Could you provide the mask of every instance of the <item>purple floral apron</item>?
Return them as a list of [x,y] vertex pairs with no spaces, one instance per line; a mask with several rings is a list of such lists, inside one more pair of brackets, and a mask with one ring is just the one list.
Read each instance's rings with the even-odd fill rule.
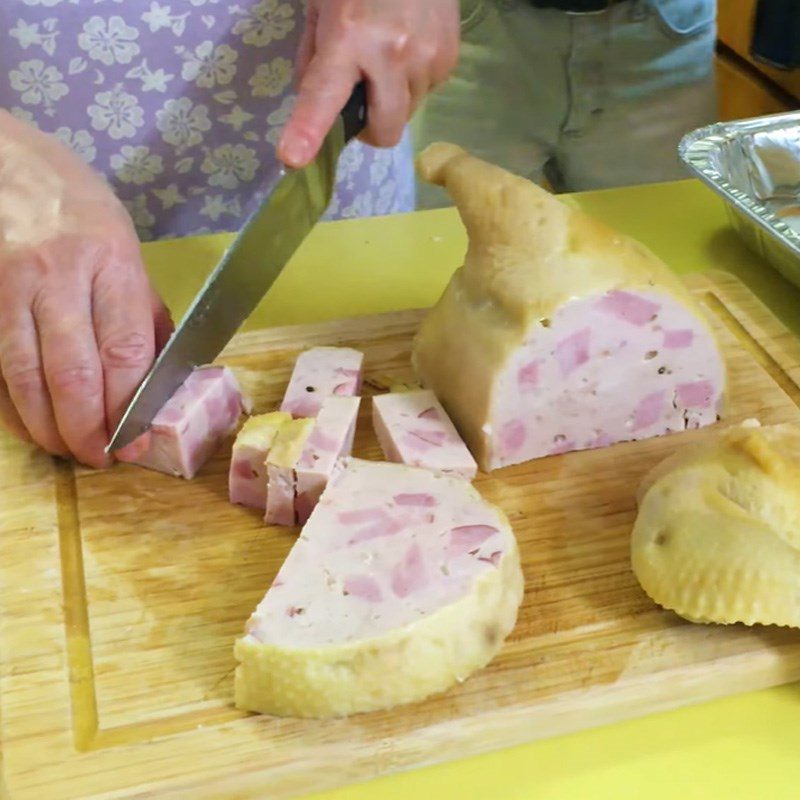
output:
[[[303,23],[302,0],[118,0],[8,0],[0,4],[0,107],[58,137],[106,177],[126,205],[143,240],[236,229],[260,201],[260,192],[276,162],[274,148],[292,106],[292,62]],[[344,151],[339,165],[336,194],[326,216],[333,219],[413,210],[414,186],[411,146],[408,133],[395,149],[379,150],[354,142]]]

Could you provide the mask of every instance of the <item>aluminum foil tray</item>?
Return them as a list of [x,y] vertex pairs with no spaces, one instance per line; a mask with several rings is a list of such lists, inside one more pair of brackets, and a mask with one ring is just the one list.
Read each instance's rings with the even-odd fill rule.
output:
[[724,198],[733,225],[751,248],[764,257],[791,282],[800,287],[800,111],[731,122],[719,123],[699,129],[685,136],[678,147],[681,158],[698,177]]

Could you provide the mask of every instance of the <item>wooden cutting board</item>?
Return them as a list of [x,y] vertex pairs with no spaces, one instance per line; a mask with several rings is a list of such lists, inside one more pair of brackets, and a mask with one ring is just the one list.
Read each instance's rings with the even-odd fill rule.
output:
[[[291,547],[295,531],[264,528],[257,514],[226,503],[226,450],[189,483],[122,464],[104,473],[74,470],[4,436],[0,440],[0,793],[15,798],[155,797],[160,798],[282,798],[694,702],[800,678],[800,630],[691,625],[654,606],[640,590],[629,566],[628,543],[635,512],[634,491],[643,473],[676,448],[709,433],[702,431],[535,461],[478,478],[477,487],[509,514],[521,547],[526,590],[517,627],[492,665],[443,696],[397,710],[326,722],[286,720],[244,714],[232,708],[233,641]],[[800,420],[800,345],[739,282],[722,274],[694,279],[693,286],[722,337],[730,369],[730,406],[726,424],[757,416],[764,424]],[[313,344],[347,344],[365,350],[368,381],[374,387],[409,378],[409,349],[419,313],[403,313],[242,334],[231,343],[223,360],[236,368],[262,411],[278,403],[298,350]],[[355,453],[366,458],[380,457],[364,402]]]

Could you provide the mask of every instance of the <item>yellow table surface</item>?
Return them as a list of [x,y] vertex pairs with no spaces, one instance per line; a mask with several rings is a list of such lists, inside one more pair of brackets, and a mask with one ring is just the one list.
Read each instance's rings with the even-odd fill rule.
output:
[[[757,798],[781,800],[800,796],[800,683],[669,712],[399,775],[314,796],[315,800],[430,800],[534,800],[622,800],[626,798],[701,800]],[[321,224],[317,227],[248,322],[245,329],[313,321],[431,305],[462,258],[467,238],[454,209],[444,209],[405,215]],[[723,202],[696,181],[685,181],[573,195],[575,201],[599,219],[641,240],[679,272],[724,268],[742,278],[796,334],[800,335],[800,292],[744,247],[728,225]],[[211,236],[145,245],[145,258],[156,285],[178,319],[227,244],[229,236]]]

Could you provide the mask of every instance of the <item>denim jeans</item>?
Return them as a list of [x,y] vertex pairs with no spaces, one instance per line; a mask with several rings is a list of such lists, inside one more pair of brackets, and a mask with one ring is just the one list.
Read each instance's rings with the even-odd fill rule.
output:
[[[523,0],[462,0],[462,53],[459,67],[450,81],[430,96],[414,120],[415,147],[420,148],[437,139],[455,142],[484,158],[538,182],[545,177],[558,192],[591,189],[688,177],[678,161],[676,147],[683,134],[717,118],[713,66],[716,31],[716,0],[625,0],[598,14],[574,15],[554,10],[534,8]],[[424,208],[448,204],[444,193],[435,187],[418,186],[418,206]]]

